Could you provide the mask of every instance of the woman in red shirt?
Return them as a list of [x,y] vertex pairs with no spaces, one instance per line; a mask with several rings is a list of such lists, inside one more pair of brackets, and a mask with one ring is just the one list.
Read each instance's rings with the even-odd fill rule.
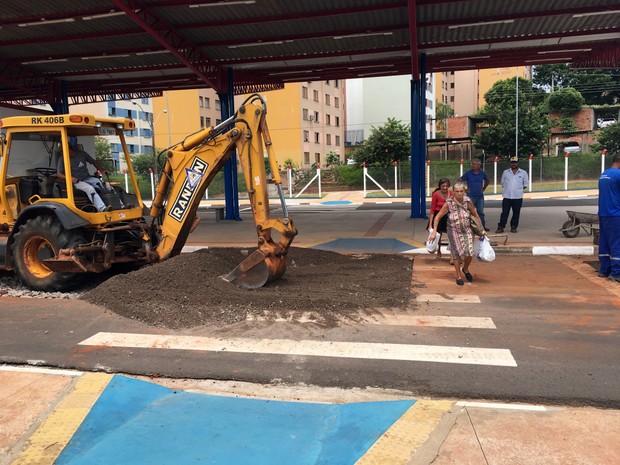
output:
[[[441,210],[447,199],[452,198],[453,192],[449,190],[451,184],[449,178],[441,178],[438,182],[438,186],[434,191],[432,195],[429,223],[427,229],[431,230],[436,214]],[[446,233],[447,229],[447,216],[440,219],[437,229],[437,234]],[[441,259],[441,247],[438,247],[437,252],[437,259]]]

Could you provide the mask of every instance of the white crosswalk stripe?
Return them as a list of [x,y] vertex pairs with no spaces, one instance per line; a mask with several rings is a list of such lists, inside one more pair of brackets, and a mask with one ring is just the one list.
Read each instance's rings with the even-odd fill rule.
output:
[[224,353],[254,353],[295,356],[311,356],[392,360],[483,365],[513,367],[518,366],[509,350],[502,349],[402,344],[304,340],[231,338],[202,337],[178,335],[160,335],[101,332],[81,342],[80,345],[107,347],[120,347],[201,351]]
[[480,298],[476,295],[463,295],[441,294],[420,294],[416,297],[416,301],[421,302],[451,303],[481,303]]

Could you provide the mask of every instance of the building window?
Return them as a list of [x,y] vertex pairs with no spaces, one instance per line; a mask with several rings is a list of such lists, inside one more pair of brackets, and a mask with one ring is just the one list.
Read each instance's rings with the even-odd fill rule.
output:
[[211,119],[210,117],[206,117],[205,122],[205,123],[207,127],[211,127]]
[[325,105],[329,106],[331,105],[330,100],[330,96],[329,94],[325,94]]
[[450,83],[450,88],[453,89],[454,89],[455,85],[454,83]]
[[315,122],[319,122],[319,113],[320,112],[316,111],[314,113],[314,120]]
[[331,116],[328,114],[326,114],[326,125],[331,125]]
[[316,102],[320,101],[319,100],[319,94],[318,90],[313,90],[313,100]]
[[304,152],[304,164],[310,164],[310,153],[308,152]]
[[450,96],[450,102],[454,102],[454,96]]
[[215,100],[215,109],[218,111],[222,110],[221,109],[221,104],[220,100]]
[[320,165],[320,153],[315,153],[315,163],[318,165]]
[[336,97],[334,99],[334,106],[337,108],[339,108],[339,99],[340,98]]
[[317,132],[315,132],[314,135],[314,142],[316,143],[320,143],[320,134]]
[[339,116],[336,116],[335,119],[335,126],[338,127],[340,126],[339,121]]
[[331,145],[331,134],[326,134],[326,145]]
[[199,96],[199,106],[200,108],[204,108],[204,100],[202,96]]
[[337,80],[334,80],[334,86],[335,88],[339,88],[339,80],[335,79]]
[[303,120],[308,120],[308,109],[304,108],[302,111],[303,116]]
[[302,98],[307,99],[308,99],[308,87],[304,86],[302,86]]
[[341,136],[337,135],[335,137],[335,144],[336,146],[340,146],[340,137]]
[[205,127],[205,121],[204,117],[201,116],[200,119],[200,127],[203,128]]
[[309,131],[304,130],[303,132],[304,142],[309,142]]
[[206,97],[204,99],[205,108],[210,108],[210,98]]
[[326,80],[325,83],[326,85],[330,85],[330,80]]
[[220,124],[221,124],[221,119],[216,119],[216,126]]

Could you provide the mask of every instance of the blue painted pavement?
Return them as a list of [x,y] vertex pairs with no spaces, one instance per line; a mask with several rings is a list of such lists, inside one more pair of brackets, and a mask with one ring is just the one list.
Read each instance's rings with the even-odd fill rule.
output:
[[178,465],[203,463],[215,465],[261,464],[280,465],[353,465],[388,428],[414,404],[415,400],[342,404],[329,404],[273,401],[198,394],[172,390],[155,384],[115,375],[55,463],[59,465],[113,464]]
[[393,238],[341,238],[328,242],[313,246],[312,248],[329,251],[343,251],[356,252],[379,253],[398,253],[413,249],[415,246]]

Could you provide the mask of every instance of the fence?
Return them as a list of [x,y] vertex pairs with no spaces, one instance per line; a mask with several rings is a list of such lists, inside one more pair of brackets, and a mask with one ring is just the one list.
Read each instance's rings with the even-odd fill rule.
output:
[[[380,187],[375,188],[380,192],[383,188],[391,194],[395,193],[399,196],[409,196],[411,185],[411,166],[409,162],[399,163],[397,171],[394,166],[384,167],[359,167],[352,165],[337,165],[321,171],[326,175],[322,178],[318,174],[316,168],[288,172],[282,177],[286,182],[285,191],[291,183],[294,188],[288,193],[289,197],[303,195],[316,196],[329,188],[341,190],[363,190],[365,179],[372,179],[369,188],[374,190],[375,181]],[[534,190],[556,190],[595,187],[601,171],[611,165],[612,154],[569,154],[567,160],[566,156],[550,157],[535,157],[522,159],[519,166],[528,172]],[[425,177],[428,192],[434,190],[440,178],[447,178],[453,183],[466,171],[470,169],[470,160],[455,160],[439,161],[429,160]],[[486,159],[482,168],[490,178],[489,192],[501,192],[500,180],[502,172],[510,166],[509,159]],[[224,193],[223,173],[218,173],[209,186],[209,198],[223,198]],[[151,198],[154,189],[151,175],[138,177],[138,182],[142,197],[146,199]],[[239,193],[247,192],[243,175],[239,171],[238,176]],[[125,178],[123,174],[111,175],[111,180],[125,186]],[[326,189],[325,177],[329,178],[330,187]],[[493,176],[497,169],[497,179]],[[498,186],[494,190],[494,180]],[[129,192],[133,190],[129,183]],[[379,195],[388,197],[385,193]]]

